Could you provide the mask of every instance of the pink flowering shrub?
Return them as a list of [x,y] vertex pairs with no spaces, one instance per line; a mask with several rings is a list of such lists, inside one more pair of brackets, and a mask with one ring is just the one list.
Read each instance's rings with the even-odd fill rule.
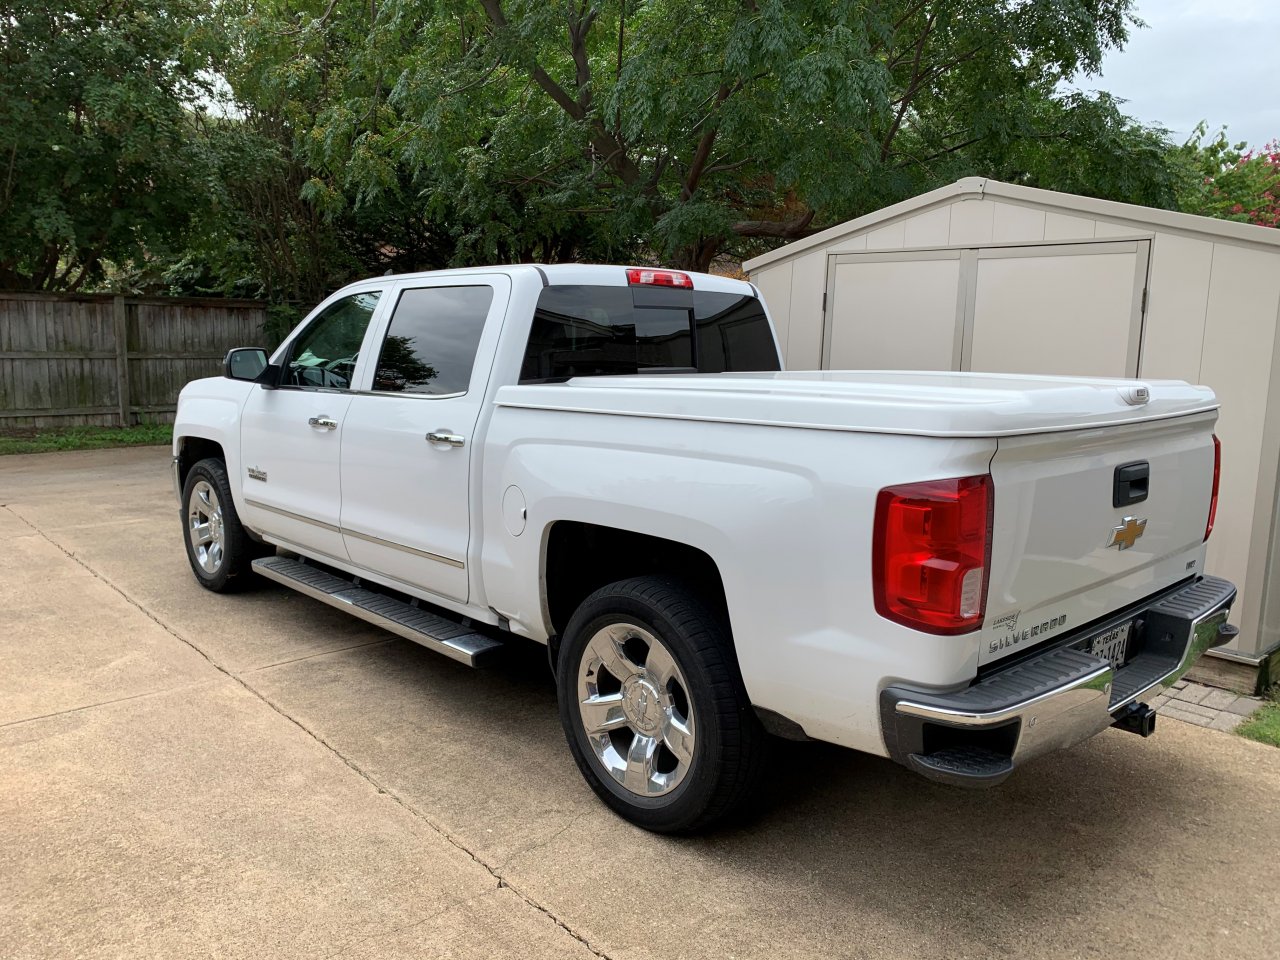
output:
[[1220,131],[1214,140],[1205,143],[1206,126],[1201,124],[1191,139],[1177,151],[1177,159],[1184,168],[1183,185],[1178,192],[1179,208],[1186,212],[1280,229],[1280,139],[1274,139],[1260,149],[1247,149],[1244,143],[1232,145],[1226,140],[1225,130]]

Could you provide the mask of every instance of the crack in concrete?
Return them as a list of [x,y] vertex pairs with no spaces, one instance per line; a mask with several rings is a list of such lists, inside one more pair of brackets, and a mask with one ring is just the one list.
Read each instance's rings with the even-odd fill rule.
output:
[[80,705],[42,715],[22,718],[10,721],[0,722],[0,729],[4,728],[63,716],[100,707],[127,702],[138,699],[159,696],[200,686],[214,681],[211,679],[182,684],[158,690],[147,691],[133,695],[92,703]]
[[513,864],[518,860],[549,846],[586,816],[586,812],[579,812],[571,817],[566,823],[546,838],[531,843],[515,850],[501,863],[497,865],[496,869],[501,870]]
[[609,955],[592,945],[586,937],[573,929],[550,909],[509,882],[500,872],[501,868],[492,866],[428,814],[418,809],[398,794],[382,785],[378,780],[317,733],[295,718],[240,676],[224,666],[197,644],[182,635],[112,581],[79,557],[6,503],[2,507],[73,561],[116,592],[127,602],[180,642],[191,648],[216,669],[319,744],[382,795],[425,824],[449,844],[494,878],[499,889],[508,889],[525,904],[550,919],[557,927],[582,945],[600,960],[613,960]]

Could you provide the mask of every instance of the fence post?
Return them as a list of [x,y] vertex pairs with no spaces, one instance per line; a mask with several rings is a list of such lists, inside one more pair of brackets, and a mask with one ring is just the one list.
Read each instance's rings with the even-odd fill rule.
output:
[[127,310],[124,296],[114,296],[113,301],[113,312],[116,347],[116,373],[119,417],[122,428],[131,426],[130,411],[131,392],[129,379],[128,348]]

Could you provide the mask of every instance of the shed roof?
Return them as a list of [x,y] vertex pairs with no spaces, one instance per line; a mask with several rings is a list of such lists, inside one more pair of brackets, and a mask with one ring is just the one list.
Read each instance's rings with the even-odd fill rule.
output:
[[1148,229],[1160,228],[1211,236],[1215,239],[1271,247],[1280,253],[1280,229],[1223,220],[1007,183],[987,178],[969,177],[827,229],[744,262],[743,267],[749,272],[834,243],[889,221],[958,199],[993,198],[1107,219],[1137,222]]

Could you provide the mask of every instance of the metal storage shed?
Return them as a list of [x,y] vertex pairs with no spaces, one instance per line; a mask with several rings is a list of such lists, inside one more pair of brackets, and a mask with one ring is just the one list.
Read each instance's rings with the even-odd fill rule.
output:
[[1280,465],[1280,231],[970,177],[774,250],[743,265],[771,308],[788,368],[971,370],[1181,379],[1214,387],[1223,405],[1218,430],[1224,456],[1218,520],[1209,548],[1208,570],[1235,580],[1241,591],[1234,614],[1241,637],[1201,670],[1237,686],[1250,683],[1280,642],[1280,561],[1277,493]]

